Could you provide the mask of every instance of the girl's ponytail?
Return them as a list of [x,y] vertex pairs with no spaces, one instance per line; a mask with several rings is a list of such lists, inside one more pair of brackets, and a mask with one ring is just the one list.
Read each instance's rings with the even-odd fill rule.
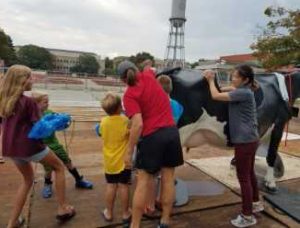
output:
[[254,91],[258,89],[259,87],[258,82],[255,80],[254,79],[250,85],[251,90]]
[[133,86],[136,85],[137,81],[136,71],[134,69],[130,68],[126,71],[126,81],[129,86]]

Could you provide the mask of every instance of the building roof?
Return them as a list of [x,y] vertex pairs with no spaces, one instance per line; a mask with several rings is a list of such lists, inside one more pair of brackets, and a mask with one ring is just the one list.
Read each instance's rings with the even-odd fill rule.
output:
[[199,60],[197,64],[198,66],[202,66],[216,64],[220,63],[221,62],[217,59],[201,59],[203,60]]
[[229,64],[219,63],[209,63],[205,65],[203,64],[195,67],[196,70],[205,70],[209,69],[214,70],[212,69],[217,70],[229,70],[233,69],[234,66]]
[[[51,51],[56,52],[62,52],[74,54],[74,53],[77,54],[89,54],[98,56],[97,55],[97,54],[92,52],[78,51],[74,50],[70,50],[60,49],[50,48],[42,47],[51,52]],[[19,49],[25,45],[15,45],[14,47],[18,52],[18,48]]]
[[257,57],[255,57],[251,54],[239,54],[235,55],[231,55],[225,56],[221,56],[220,58],[221,62],[222,60],[227,62],[228,63],[236,63],[249,62],[258,60],[255,58]]
[[97,55],[96,53],[90,52],[79,51],[71,50],[60,49],[46,48],[48,51],[57,51],[62,52],[73,53],[86,54]]

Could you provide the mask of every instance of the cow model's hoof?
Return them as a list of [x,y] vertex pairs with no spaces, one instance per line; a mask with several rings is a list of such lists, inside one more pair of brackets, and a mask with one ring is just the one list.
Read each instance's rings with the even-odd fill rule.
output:
[[275,161],[274,166],[274,176],[277,178],[281,178],[284,174],[284,165],[282,160],[279,154],[278,154]]
[[277,194],[278,192],[278,188],[276,187],[271,187],[265,184],[264,187],[265,192],[269,193],[270,194]]

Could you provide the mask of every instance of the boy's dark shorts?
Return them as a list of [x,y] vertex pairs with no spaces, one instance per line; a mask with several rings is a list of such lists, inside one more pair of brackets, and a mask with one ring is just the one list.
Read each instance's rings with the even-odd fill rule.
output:
[[105,176],[107,183],[112,184],[119,184],[117,183],[124,184],[131,184],[131,170],[129,169],[124,169],[121,173],[115,174],[106,174],[105,172]]
[[137,169],[141,169],[153,175],[159,172],[161,168],[166,167],[175,167],[179,166],[183,164],[183,156],[178,129],[175,127],[165,127],[167,128],[162,128],[153,133],[142,138],[140,142],[138,143],[138,147],[135,166]]

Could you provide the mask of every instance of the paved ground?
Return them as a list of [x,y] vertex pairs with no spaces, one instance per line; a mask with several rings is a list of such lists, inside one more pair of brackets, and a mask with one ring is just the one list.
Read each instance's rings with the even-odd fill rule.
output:
[[[62,142],[66,140],[72,158],[74,163],[85,177],[94,182],[95,186],[94,190],[78,190],[74,188],[74,183],[70,175],[67,175],[67,187],[68,197],[71,203],[75,206],[78,213],[74,220],[64,225],[64,227],[72,227],[76,228],[87,227],[116,227],[120,226],[119,203],[117,202],[115,213],[116,215],[113,223],[108,223],[104,222],[100,214],[103,208],[104,186],[104,180],[102,167],[101,140],[95,136],[93,129],[95,122],[99,118],[102,113],[98,108],[54,108],[60,111],[66,111],[76,113],[75,121],[66,134],[59,133],[59,137]],[[172,223],[172,227],[231,227],[229,223],[229,219],[234,217],[239,211],[240,207],[240,199],[238,192],[232,191],[210,177],[198,170],[187,165],[183,165],[177,172],[177,176],[187,181],[192,181],[199,184],[210,184],[219,185],[223,188],[222,192],[216,195],[210,195],[209,193],[191,197],[189,204],[183,207],[175,209]],[[42,186],[42,170],[40,166],[36,166],[36,178],[37,182],[34,187],[25,207],[24,213],[28,221],[28,227],[36,228],[45,227],[61,227],[55,221],[55,198],[46,200],[42,199],[40,193]],[[0,227],[5,227],[9,214],[15,193],[20,182],[20,176],[11,162],[7,161],[6,163],[0,166],[1,181],[0,182]],[[297,227],[299,224],[287,216],[278,214],[267,204],[266,212],[258,215],[258,227]],[[206,146],[199,149],[194,149],[184,156],[187,158],[198,158],[230,155],[231,151],[224,151]],[[300,181],[299,179],[283,182],[282,185],[291,189],[299,189]],[[294,133],[300,133],[300,121],[293,119],[291,130]],[[142,227],[156,227],[157,220],[145,220]],[[289,145],[295,144],[299,145],[300,140],[293,142],[289,142]],[[94,114],[91,116],[91,109]]]

